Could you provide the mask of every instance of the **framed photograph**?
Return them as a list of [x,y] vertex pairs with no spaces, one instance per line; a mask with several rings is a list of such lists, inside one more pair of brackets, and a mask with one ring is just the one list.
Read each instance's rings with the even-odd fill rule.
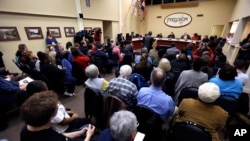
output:
[[30,40],[39,39],[43,39],[43,35],[42,32],[41,27],[24,27],[28,38]]
[[75,35],[75,31],[74,27],[64,27],[65,35],[67,37],[74,37]]
[[52,36],[56,38],[61,38],[61,34],[60,29],[59,27],[47,27],[47,31],[51,32]]
[[0,26],[0,41],[16,41],[20,40],[20,37],[16,27],[4,27]]

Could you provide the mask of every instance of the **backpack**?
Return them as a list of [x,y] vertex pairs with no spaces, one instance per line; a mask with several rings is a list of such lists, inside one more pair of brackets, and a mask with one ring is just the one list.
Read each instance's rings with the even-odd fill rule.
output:
[[130,81],[135,84],[138,90],[140,90],[140,88],[145,87],[149,87],[149,85],[146,80],[143,76],[137,73],[133,73],[133,75],[132,73],[129,79],[129,81]]

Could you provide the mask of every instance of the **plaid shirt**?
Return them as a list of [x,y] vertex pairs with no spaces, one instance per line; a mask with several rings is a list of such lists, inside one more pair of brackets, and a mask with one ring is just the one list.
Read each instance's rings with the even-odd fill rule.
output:
[[110,94],[116,96],[122,100],[127,105],[127,109],[130,110],[132,110],[137,104],[137,99],[136,99],[138,91],[136,85],[131,82],[128,80],[124,78],[120,77],[116,78],[115,78],[110,81],[109,86],[107,89],[105,94],[106,96]]

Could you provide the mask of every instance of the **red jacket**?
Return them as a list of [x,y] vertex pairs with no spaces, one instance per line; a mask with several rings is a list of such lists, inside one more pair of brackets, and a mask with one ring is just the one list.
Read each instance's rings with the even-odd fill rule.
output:
[[88,66],[90,62],[90,58],[88,56],[84,55],[81,55],[73,57],[72,62],[75,62],[81,66],[82,66],[83,71],[85,71],[86,67]]

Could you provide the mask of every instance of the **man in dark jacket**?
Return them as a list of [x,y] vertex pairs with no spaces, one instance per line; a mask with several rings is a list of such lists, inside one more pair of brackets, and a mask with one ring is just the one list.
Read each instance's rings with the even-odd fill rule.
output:
[[154,41],[154,39],[155,38],[151,37],[152,33],[153,32],[149,31],[148,34],[143,37],[143,47],[146,47],[148,50],[148,52],[151,48],[152,50],[152,45]]

